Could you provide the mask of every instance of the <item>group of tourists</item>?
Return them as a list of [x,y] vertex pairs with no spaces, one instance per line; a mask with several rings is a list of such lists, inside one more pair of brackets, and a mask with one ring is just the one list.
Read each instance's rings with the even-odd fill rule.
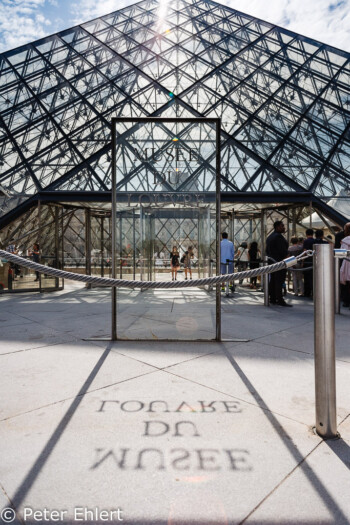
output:
[[[279,262],[289,256],[297,256],[307,250],[314,250],[315,244],[330,244],[335,248],[341,248],[350,250],[350,223],[345,224],[344,231],[337,227],[334,242],[331,236],[324,237],[324,233],[321,228],[315,231],[311,228],[305,231],[306,238],[300,237],[292,237],[290,247],[283,234],[286,228],[281,220],[274,223],[274,232],[267,238],[266,247],[266,253],[269,258],[269,263]],[[293,281],[293,291],[295,296],[300,296],[312,298],[313,294],[313,258],[311,255],[299,263],[292,269]],[[281,270],[270,275],[269,289],[270,303],[286,307],[291,307],[292,305],[286,302],[283,297],[283,288],[286,277],[286,270]],[[340,271],[341,293],[344,306],[350,307],[350,261],[345,259],[342,263]]]
[[[350,250],[350,223],[345,224],[344,231],[335,226],[335,240],[330,235],[325,237],[322,229],[314,230],[310,228],[305,231],[305,237],[292,237],[289,244],[284,235],[286,231],[283,221],[279,220],[273,224],[274,230],[266,239],[266,254],[269,259],[269,265],[279,262],[290,256],[297,256],[307,250],[313,250],[315,244],[331,244],[335,248],[340,248]],[[221,248],[221,274],[233,273],[233,262],[238,261],[238,270],[253,269],[258,267],[261,260],[260,252],[256,242],[251,243],[249,249],[247,243],[241,243],[236,256],[233,242],[228,240],[228,235],[225,231],[222,235]],[[293,289],[294,295],[312,298],[313,294],[313,257],[309,256],[291,269],[293,280]],[[269,279],[269,295],[270,303],[285,307],[293,307],[285,301],[287,269],[271,273]],[[344,259],[340,271],[341,295],[344,307],[350,307],[350,260]],[[250,288],[257,288],[257,277],[250,279]]]

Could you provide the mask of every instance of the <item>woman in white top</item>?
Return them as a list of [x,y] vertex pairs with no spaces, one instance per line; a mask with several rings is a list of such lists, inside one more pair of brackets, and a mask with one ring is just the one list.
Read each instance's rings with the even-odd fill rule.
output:
[[[248,243],[246,242],[242,242],[239,247],[237,252],[236,261],[237,261],[238,271],[244,271],[248,269],[249,256],[248,253]],[[243,284],[243,280],[239,280],[239,284]]]

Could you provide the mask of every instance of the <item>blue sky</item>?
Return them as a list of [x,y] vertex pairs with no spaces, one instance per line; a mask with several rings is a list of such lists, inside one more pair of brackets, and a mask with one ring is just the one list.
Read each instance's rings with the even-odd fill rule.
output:
[[[133,3],[136,0],[0,0],[0,52],[12,49],[18,46],[110,12]],[[350,52],[350,0],[221,0],[223,4],[268,21],[288,28],[296,32],[345,50]]]

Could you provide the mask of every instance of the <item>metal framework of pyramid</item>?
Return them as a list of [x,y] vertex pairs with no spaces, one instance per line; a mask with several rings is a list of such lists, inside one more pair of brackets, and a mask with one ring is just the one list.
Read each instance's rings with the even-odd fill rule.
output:
[[[208,0],[179,0],[167,1],[145,0],[131,6],[0,55],[0,226],[18,217],[45,195],[58,202],[66,193],[74,193],[81,202],[88,195],[97,202],[111,189],[111,119],[116,116],[129,117],[218,117],[222,118],[221,143],[221,192],[272,192],[309,193],[321,203],[340,193],[350,196],[350,54],[301,36]],[[119,180],[118,190],[123,191],[127,183]],[[210,189],[204,181],[199,190],[204,192]],[[137,169],[133,189],[137,191]]]

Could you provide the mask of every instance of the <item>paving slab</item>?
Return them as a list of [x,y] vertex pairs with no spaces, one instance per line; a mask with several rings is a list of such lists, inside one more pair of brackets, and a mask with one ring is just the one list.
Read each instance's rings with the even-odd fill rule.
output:
[[232,303],[229,309],[228,305],[222,315],[222,331],[223,337],[233,336],[237,338],[245,338],[254,339],[297,326],[302,326],[312,319],[311,313],[306,316],[301,312],[293,315],[290,308],[275,307],[270,309],[262,305],[252,306],[242,306],[238,304]]
[[185,291],[165,290],[152,290],[141,293],[140,291],[121,291],[117,310],[118,336],[122,339],[179,340],[194,340],[198,339],[209,340],[214,340],[216,335],[215,304],[215,297],[209,297],[205,291],[191,288]]
[[114,351],[126,356],[131,357],[158,368],[162,368],[200,357],[204,355],[220,352],[220,344],[216,343],[196,342],[187,343],[179,342],[151,342],[145,341],[141,342],[129,341],[119,341],[111,345]]
[[[260,337],[257,340],[264,343],[278,347],[308,353],[314,355],[314,324],[312,322],[304,324],[296,329],[296,326],[288,329],[269,334],[268,336]],[[336,339],[335,343],[336,353],[336,358],[350,362],[350,337],[348,331],[344,330],[343,322],[339,323],[337,318],[336,323]],[[350,318],[348,322],[350,323]]]
[[[325,525],[348,525],[350,521],[350,477],[349,473],[350,465],[350,446],[341,440],[323,442],[308,456],[303,465],[301,465],[272,493],[268,499],[259,506],[245,523],[249,524],[280,523],[293,523],[297,524],[318,523]],[[290,500],[293,494],[293,501]]]
[[43,326],[54,328],[61,332],[70,334],[82,339],[98,336],[105,334],[110,334],[111,328],[111,316],[109,312],[103,313],[102,314],[94,313],[90,310],[89,314],[78,315],[71,312],[71,314],[66,316],[57,316],[53,317],[45,316],[42,322]]
[[46,327],[39,323],[27,322],[23,323],[19,319],[16,325],[6,326],[1,327],[1,333],[0,354],[7,354],[41,347],[76,340],[75,334],[66,334],[53,328]]
[[[216,390],[257,405],[267,410],[292,418],[309,426],[313,425],[315,415],[314,400],[314,363],[310,356],[281,348],[273,347],[256,342],[237,344],[233,347],[229,344],[222,345],[230,347],[220,354],[209,355],[202,358],[200,363],[191,361],[172,366],[168,370],[172,373],[209,386]],[[350,367],[347,362],[337,367],[338,402],[337,406],[339,421],[343,419],[350,409],[350,391],[348,387],[350,379]]]
[[85,396],[80,400],[68,401],[27,414],[0,423],[0,445],[5,459],[0,466],[0,478],[20,513],[28,506],[39,509],[44,507],[66,510],[71,517],[75,506],[103,509],[122,509],[126,523],[162,524],[173,523],[214,523],[218,525],[239,523],[275,488],[321,440],[311,432],[305,432],[305,426],[282,417],[268,418],[263,410],[162,371],[139,378]]
[[[14,312],[10,311],[7,311],[3,308],[1,308],[1,312],[0,319],[0,329],[1,331],[4,327],[8,327],[13,326],[20,323],[24,324],[29,323],[32,321],[18,315]],[[0,302],[0,307],[1,307],[1,303]]]
[[[75,342],[73,343],[42,347],[23,353],[15,353],[1,356],[2,372],[2,379],[0,383],[0,399],[7,399],[6,404],[0,404],[0,419],[6,419],[25,412],[32,411],[41,407],[78,395],[82,388],[86,391],[94,390],[144,374],[152,372],[155,368],[136,360],[113,352],[106,344],[104,348],[88,343]],[[84,387],[85,381],[89,382]]]

